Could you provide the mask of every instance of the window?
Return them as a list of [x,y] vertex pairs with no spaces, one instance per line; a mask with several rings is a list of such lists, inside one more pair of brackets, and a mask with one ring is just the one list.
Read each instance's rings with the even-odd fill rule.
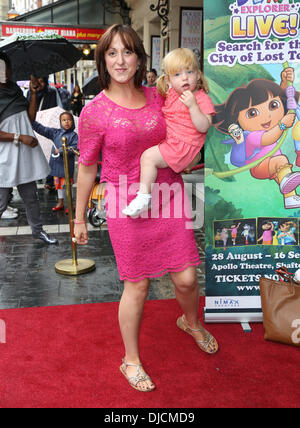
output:
[[72,24],[78,24],[77,2],[77,0],[72,0],[68,2],[61,5],[56,5],[52,8],[53,12],[53,22],[59,24],[67,24],[65,23]]
[[98,0],[82,0],[80,1],[79,10],[79,17],[80,21],[79,24],[82,25],[103,25],[104,23],[104,9],[102,3]]

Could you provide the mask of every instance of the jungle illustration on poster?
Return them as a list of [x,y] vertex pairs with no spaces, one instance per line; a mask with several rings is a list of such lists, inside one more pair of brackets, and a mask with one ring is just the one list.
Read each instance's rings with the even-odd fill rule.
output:
[[226,312],[245,318],[245,313],[256,314],[257,319],[262,316],[259,292],[259,277],[263,275],[273,277],[280,263],[290,263],[291,269],[300,267],[300,262],[297,258],[299,241],[300,196],[300,111],[298,92],[300,88],[300,60],[299,17],[300,0],[217,0],[213,2],[205,0],[204,15],[204,72],[210,86],[210,94],[216,109],[214,124],[206,139],[205,160],[205,202],[207,299],[206,314]]

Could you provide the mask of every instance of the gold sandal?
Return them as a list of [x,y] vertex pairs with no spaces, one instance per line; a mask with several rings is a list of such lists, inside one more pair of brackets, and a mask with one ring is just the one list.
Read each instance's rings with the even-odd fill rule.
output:
[[[131,386],[135,389],[141,392],[150,392],[154,390],[155,389],[155,385],[152,386],[154,387],[149,387],[146,389],[137,386],[139,382],[143,382],[148,380],[152,382],[151,378],[145,373],[143,374],[141,371],[142,364],[141,363],[137,364],[130,363],[126,363],[125,359],[123,359],[120,368],[121,373],[123,374],[128,381],[130,385]],[[132,366],[137,368],[137,374],[134,376],[128,377],[126,370],[128,366]]]
[[[184,315],[183,315],[177,319],[177,323],[176,323],[179,328],[192,336],[200,349],[209,354],[215,354],[218,350],[218,345],[216,340],[200,323],[198,329],[193,329],[187,326],[184,321]],[[200,332],[204,335],[204,340],[196,340],[192,333],[193,332]],[[209,350],[209,347],[214,344],[214,349]]]

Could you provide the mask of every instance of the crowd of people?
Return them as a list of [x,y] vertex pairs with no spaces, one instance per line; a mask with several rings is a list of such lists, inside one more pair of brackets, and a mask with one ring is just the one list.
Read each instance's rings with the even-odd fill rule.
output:
[[[77,149],[77,135],[75,131],[74,116],[79,117],[85,102],[84,94],[78,84],[75,84],[72,93],[69,92],[66,85],[60,83],[56,84],[49,84],[49,76],[40,77],[35,80],[36,106],[36,111],[48,110],[55,107],[59,107],[69,114],[69,120],[73,135],[71,145],[73,149]],[[50,173],[44,180],[44,188],[50,191],[57,191],[57,195],[58,201],[56,206],[51,209],[55,212],[64,209],[64,200],[65,198],[63,190],[64,184],[64,167],[63,162],[61,138],[66,130],[64,127],[69,126],[65,120],[63,124],[60,116],[60,121],[61,129],[47,128],[35,121],[32,126],[37,133],[46,137],[52,140],[54,144],[49,161]],[[13,186],[8,191],[8,204],[6,209],[2,214],[1,219],[6,220],[12,220],[18,218],[19,214],[18,208],[12,206],[13,194]],[[146,72],[145,78],[143,82],[144,86],[152,87],[156,86],[158,75],[156,70],[152,68]],[[30,102],[33,90],[30,82],[19,82],[24,96]],[[69,166],[72,184],[74,173],[74,151],[70,150]],[[74,138],[76,134],[76,144],[74,144]]]
[[[194,54],[190,49],[178,48],[168,54],[162,63],[163,73],[159,78],[155,69],[146,70],[147,57],[143,44],[137,33],[129,26],[116,24],[109,28],[100,40],[95,53],[96,64],[102,91],[84,106],[82,91],[77,84],[74,89],[60,117],[60,128],[49,128],[36,121],[36,112],[58,106],[62,99],[57,90],[48,84],[48,78],[32,79],[26,100],[17,85],[10,80],[11,64],[6,56],[0,56],[5,68],[5,76],[0,83],[1,100],[0,109],[0,216],[6,211],[11,187],[17,187],[25,205],[28,222],[32,228],[33,237],[41,239],[48,244],[56,244],[57,240],[44,232],[41,221],[36,181],[46,178],[46,185],[50,190],[54,185],[58,193],[58,201],[53,211],[63,210],[64,171],[61,153],[61,137],[66,136],[71,146],[79,151],[74,239],[81,246],[88,242],[86,218],[88,200],[96,178],[100,154],[102,161],[101,182],[106,182],[107,225],[117,264],[120,280],[124,281],[124,289],[119,308],[119,324],[124,346],[124,356],[120,369],[130,386],[142,392],[155,390],[155,384],[144,370],[140,357],[139,335],[144,305],[148,294],[150,279],[169,273],[175,288],[176,297],[182,312],[177,321],[177,327],[192,337],[199,348],[206,353],[213,354],[218,351],[218,342],[199,322],[199,289],[195,267],[201,263],[193,230],[185,226],[191,218],[181,173],[196,163],[215,112],[208,94],[208,87]],[[179,199],[171,192],[168,201],[170,217],[162,218],[162,201],[152,198],[152,183],[176,185],[183,196]],[[35,136],[34,130],[52,140],[53,146],[49,166]],[[74,168],[74,156],[70,152],[69,167],[73,178]],[[129,192],[130,185],[140,183],[136,196]],[[139,215],[151,209],[157,211],[158,217]],[[5,110],[2,96],[7,101],[15,97],[11,107]],[[74,131],[74,115],[79,116],[78,134]],[[179,219],[174,206],[180,202],[182,215]],[[120,177],[126,177],[126,183],[120,182]]]
[[[33,130],[49,139],[53,141],[53,146],[49,163],[50,171],[46,177],[40,177],[39,181],[43,180],[45,189],[52,191],[57,191],[58,201],[57,205],[53,207],[53,211],[58,211],[64,208],[64,180],[65,176],[62,149],[62,137],[66,136],[71,150],[69,150],[69,164],[71,179],[73,179],[75,158],[74,152],[77,148],[77,136],[73,115],[79,116],[84,104],[84,97],[80,87],[76,84],[71,95],[66,86],[61,84],[53,85],[49,85],[49,76],[36,78],[34,81],[34,88],[31,81],[29,87],[22,87],[23,96],[27,99],[28,106],[34,102],[35,114],[39,111],[46,110],[56,107],[63,109],[66,113],[60,115],[60,129],[48,128],[35,121],[31,122]],[[8,205],[0,217],[4,220],[12,220],[18,218],[19,214],[18,209],[12,206],[13,194],[13,186],[8,189],[8,195],[7,199]],[[2,60],[7,66],[8,70],[11,66],[8,58],[4,56]],[[9,86],[13,82],[6,82],[2,83],[2,91],[4,91],[4,85]],[[20,98],[22,93],[18,91]],[[8,71],[8,77],[10,75],[10,71]],[[15,89],[18,86],[14,84]],[[3,117],[5,116],[5,112],[3,112]],[[14,186],[18,187],[15,182]]]
[[25,98],[22,91],[18,85],[11,80],[11,62],[7,55],[0,53],[0,69],[2,72],[0,78],[0,171],[0,218],[7,209],[12,187],[17,187],[19,193],[25,205],[27,220],[32,230],[32,234],[33,238],[41,240],[48,244],[57,244],[57,239],[50,236],[43,229],[36,181],[45,178],[49,173],[49,166],[32,128],[32,124],[35,118],[38,104],[43,102],[39,95],[40,82],[36,79],[32,79],[30,83],[30,96],[29,101]]

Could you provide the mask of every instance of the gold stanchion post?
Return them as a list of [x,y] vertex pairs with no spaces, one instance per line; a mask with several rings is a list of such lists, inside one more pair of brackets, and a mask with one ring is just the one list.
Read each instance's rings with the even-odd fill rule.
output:
[[[73,205],[71,185],[70,177],[69,173],[68,154],[67,139],[63,136],[62,141],[65,176],[67,198],[68,214],[70,230],[70,234],[72,250],[72,259],[61,260],[55,264],[55,272],[66,275],[77,275],[90,272],[95,269],[95,263],[93,260],[85,259],[77,259],[77,245],[74,239],[74,220]],[[76,155],[79,152],[74,151]]]

